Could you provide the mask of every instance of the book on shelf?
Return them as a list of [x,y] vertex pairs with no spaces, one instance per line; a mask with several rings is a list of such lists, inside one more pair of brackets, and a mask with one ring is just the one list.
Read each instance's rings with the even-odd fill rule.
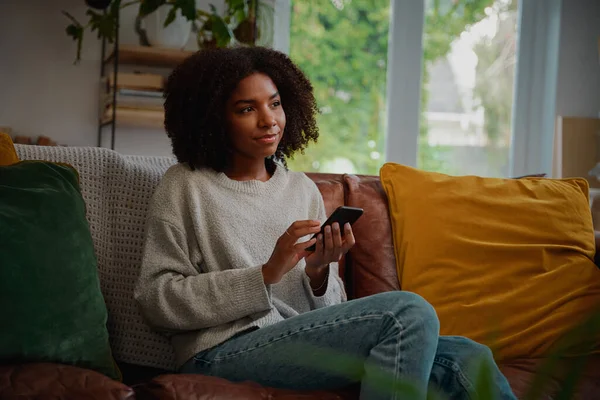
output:
[[134,96],[154,98],[158,98],[162,99],[163,97],[163,92],[161,91],[139,90],[126,88],[122,88],[117,90],[117,94],[119,94],[127,96]]
[[[127,73],[119,72],[117,75],[117,88],[121,88],[137,90],[162,92],[164,85],[165,78],[162,76],[157,74],[143,73]],[[114,74],[110,74],[108,77],[108,84],[111,89],[114,85]]]
[[[163,109],[164,101],[163,97],[153,97],[137,96],[125,95],[118,93],[116,97],[116,101],[117,107],[128,108],[142,109],[161,110]],[[105,102],[106,106],[110,106],[112,102],[112,95]]]
[[[136,109],[117,107],[116,110],[116,118],[117,124],[142,127],[155,128],[162,128],[164,123],[164,111],[160,110]],[[109,121],[112,119],[113,107],[107,107],[101,121]]]
[[[163,110],[164,100],[162,96],[162,92],[158,92],[158,94],[154,94],[155,92],[144,91],[125,89],[119,89],[117,91],[115,100],[117,107],[138,109]],[[103,98],[103,106],[108,107],[112,104],[113,100],[112,92],[107,92]]]

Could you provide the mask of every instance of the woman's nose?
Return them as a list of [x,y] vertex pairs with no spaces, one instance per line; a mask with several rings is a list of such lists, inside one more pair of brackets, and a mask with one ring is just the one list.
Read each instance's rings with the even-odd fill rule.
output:
[[270,110],[266,110],[261,114],[261,118],[259,119],[259,123],[261,127],[265,127],[269,128],[275,125],[276,123],[275,117],[272,111]]

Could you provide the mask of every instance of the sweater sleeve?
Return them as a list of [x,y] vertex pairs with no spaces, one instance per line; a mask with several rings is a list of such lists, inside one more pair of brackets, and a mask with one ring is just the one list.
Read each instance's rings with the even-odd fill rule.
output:
[[330,267],[329,275],[327,279],[327,291],[321,296],[315,296],[310,285],[310,279],[305,273],[303,283],[306,292],[308,293],[312,307],[312,309],[316,309],[340,303],[346,301],[346,295],[343,282],[339,276],[338,268],[338,263],[331,263],[329,269]]
[[165,331],[175,332],[201,329],[221,325],[271,308],[270,290],[264,283],[261,266],[205,273],[201,273],[196,266],[202,261],[198,254],[192,262],[185,233],[173,224],[156,218],[150,218],[148,222],[144,251],[140,275],[135,288],[134,295],[145,317],[155,328]]
[[[316,309],[332,305],[338,304],[347,300],[344,284],[339,275],[339,267],[337,262],[330,264],[330,268],[329,275],[327,279],[327,288],[325,292],[322,296],[315,296],[310,285],[310,279],[305,273],[303,281],[303,286],[309,297],[311,302],[312,308]],[[322,196],[315,184],[311,181],[315,192],[313,198],[310,218],[318,219],[322,224],[327,220],[327,216]]]

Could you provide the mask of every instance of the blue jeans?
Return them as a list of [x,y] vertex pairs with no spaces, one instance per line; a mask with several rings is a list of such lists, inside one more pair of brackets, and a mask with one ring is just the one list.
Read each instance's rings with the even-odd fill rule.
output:
[[[507,381],[494,362],[491,351],[487,347],[462,337],[439,336],[439,324],[434,308],[421,297],[413,293],[399,291],[379,294],[308,312],[267,327],[243,333],[215,347],[199,353],[182,366],[180,373],[196,373],[221,377],[234,381],[253,381],[266,386],[300,390],[337,389],[357,382],[361,383],[360,399],[417,399],[434,398],[469,399],[516,399]],[[486,392],[478,391],[478,382],[488,382]]]

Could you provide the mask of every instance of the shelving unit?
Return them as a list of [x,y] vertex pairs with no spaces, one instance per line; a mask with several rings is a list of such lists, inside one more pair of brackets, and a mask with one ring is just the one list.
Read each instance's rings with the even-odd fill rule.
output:
[[[120,63],[124,64],[150,66],[159,67],[168,67],[173,68],[182,62],[194,52],[188,51],[171,49],[129,45],[121,45],[118,49],[118,58]],[[106,59],[104,63],[111,63],[115,56],[114,50]]]
[[[101,50],[100,93],[100,101],[97,140],[98,147],[102,146],[105,130],[110,128],[110,148],[115,149],[116,129],[120,126],[159,129],[163,127],[164,113],[161,109],[157,111],[156,106],[151,108],[137,107],[123,108],[119,106],[118,94],[120,90],[118,79],[120,67],[126,65],[144,68],[173,68],[195,52],[181,50],[119,44],[119,22],[117,19],[115,41],[110,52],[108,45],[103,39]],[[156,91],[152,97],[157,101],[161,98],[160,91]]]
[[[163,128],[163,118],[155,113],[144,112],[146,110],[136,111],[125,109],[116,109],[116,116],[117,126],[123,126],[158,129]],[[101,124],[107,125],[112,122],[112,117],[105,117],[101,122]]]

